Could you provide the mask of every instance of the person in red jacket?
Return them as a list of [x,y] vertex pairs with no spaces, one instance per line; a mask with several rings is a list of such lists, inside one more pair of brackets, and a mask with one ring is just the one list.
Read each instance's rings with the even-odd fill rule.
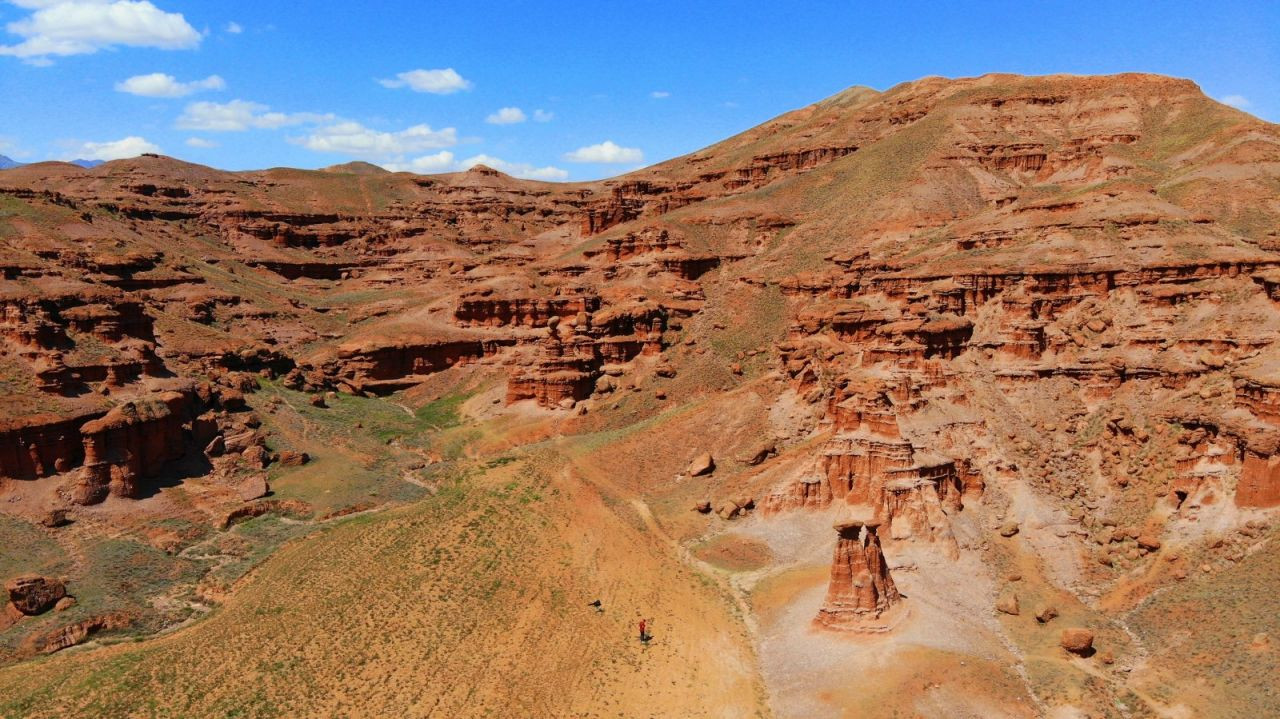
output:
[[651,638],[651,635],[647,632],[648,620],[642,618],[639,622],[639,637],[641,641],[647,644]]

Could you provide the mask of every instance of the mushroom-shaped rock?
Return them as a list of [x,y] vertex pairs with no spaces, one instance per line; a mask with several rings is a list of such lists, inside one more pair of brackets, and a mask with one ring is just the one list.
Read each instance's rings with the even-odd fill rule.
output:
[[856,517],[837,523],[834,527],[838,534],[827,594],[823,605],[814,621],[820,627],[842,631],[884,631],[891,627],[882,617],[902,600],[891,576],[878,537],[879,520],[868,517]]

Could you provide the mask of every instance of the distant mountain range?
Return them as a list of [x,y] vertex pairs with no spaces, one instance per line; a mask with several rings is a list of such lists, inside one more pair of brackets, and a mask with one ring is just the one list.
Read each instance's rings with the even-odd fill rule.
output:
[[[2,170],[20,167],[29,163],[20,163],[4,155],[0,155],[0,170]],[[78,159],[70,161],[70,163],[84,168],[92,168],[102,164],[105,161],[99,160],[91,160]]]

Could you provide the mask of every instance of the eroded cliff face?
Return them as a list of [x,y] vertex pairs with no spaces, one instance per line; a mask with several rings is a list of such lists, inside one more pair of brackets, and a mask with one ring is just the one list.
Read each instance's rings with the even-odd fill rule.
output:
[[[318,410],[340,393],[415,402],[443,387],[484,388],[486,408],[467,411],[542,438],[587,430],[640,432],[731,391],[742,415],[722,418],[725,438],[752,422],[778,430],[747,462],[724,461],[720,429],[686,441],[717,454],[700,503],[734,510],[698,516],[711,523],[741,520],[758,498],[760,526],[818,512],[864,519],[839,531],[827,598],[816,619],[823,627],[869,626],[901,607],[888,562],[911,556],[923,568],[994,561],[995,548],[1025,540],[1054,551],[1047,584],[1086,605],[1097,597],[1127,608],[1150,596],[1227,532],[1260,531],[1280,502],[1280,233],[1280,130],[1216,103],[1185,80],[1131,75],[1110,77],[928,79],[879,92],[858,88],[785,115],[699,152],[600,183],[523,182],[484,167],[449,175],[291,171],[227,173],[155,156],[114,162],[89,171],[50,163],[0,172],[0,199],[23,212],[0,216],[0,427],[0,493],[59,483],[76,503],[147,496],[183,462],[183,482],[251,486],[252,503],[268,491],[261,471],[274,460],[253,392],[264,382],[307,393]],[[218,517],[244,517],[284,503],[218,506]]]
[[91,421],[79,427],[84,447],[84,465],[77,483],[72,491],[73,501],[84,505],[100,501],[109,494],[126,498],[139,496],[141,480],[159,474],[167,462],[178,459],[186,453],[187,441],[183,426],[189,423],[193,394],[168,390],[153,396],[128,402],[111,410],[102,417]]

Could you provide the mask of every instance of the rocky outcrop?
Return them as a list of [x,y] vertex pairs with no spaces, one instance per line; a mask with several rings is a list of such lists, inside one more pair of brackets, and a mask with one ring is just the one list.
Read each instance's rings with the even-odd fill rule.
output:
[[19,649],[19,653],[25,655],[50,654],[83,643],[92,635],[107,631],[126,628],[134,622],[134,616],[127,612],[113,612],[108,614],[98,615],[48,632],[32,635],[25,639]]
[[469,296],[460,299],[454,313],[455,322],[467,326],[506,327],[546,327],[553,316],[561,320],[575,317],[580,313],[592,313],[600,308],[599,296],[580,295],[545,298],[529,297],[509,297]]
[[335,381],[353,391],[383,394],[417,384],[424,376],[495,355],[501,347],[515,344],[514,339],[434,339],[424,338],[395,341],[380,341],[350,344],[339,349],[337,360],[327,365],[323,371]]
[[879,522],[873,519],[849,519],[835,525],[838,537],[833,559],[829,585],[825,600],[814,621],[816,625],[830,630],[863,632],[868,631],[884,631],[892,626],[887,615],[903,600],[892,579],[883,553],[878,535]]
[[73,501],[82,504],[98,503],[110,495],[129,498],[140,496],[142,479],[156,476],[167,462],[181,458],[187,449],[184,426],[190,419],[193,398],[185,392],[169,391],[154,396],[131,401],[113,409],[102,417],[84,424],[80,429],[84,450],[84,466],[71,492]]
[[594,340],[584,335],[573,335],[562,339],[553,326],[547,338],[541,344],[541,356],[531,368],[516,371],[507,381],[506,404],[533,398],[540,406],[555,407],[566,401],[570,403],[585,399],[593,392],[602,362]]
[[506,398],[507,404],[533,398],[540,406],[554,407],[588,398],[596,389],[605,365],[624,364],[643,354],[656,354],[662,351],[667,309],[644,302],[625,307],[607,307],[595,313],[579,313],[572,322],[561,324],[556,318],[549,321],[547,334],[539,344],[536,359],[523,363],[508,379]]
[[836,433],[820,449],[811,470],[795,481],[780,486],[764,502],[766,514],[803,508],[815,509],[841,502],[871,513],[883,523],[887,540],[918,540],[938,544],[945,554],[954,556],[957,549],[948,518],[963,508],[964,487],[956,460],[920,450],[901,435],[888,387],[874,382],[850,382],[831,400],[828,416]]
[[1235,503],[1241,507],[1269,508],[1280,506],[1280,457],[1275,456],[1265,457],[1253,451],[1246,451],[1235,493]]
[[226,529],[239,521],[269,514],[275,514],[299,517],[304,517],[310,515],[314,512],[314,508],[306,502],[298,500],[258,499],[235,509],[224,515],[215,525],[218,529]]
[[82,425],[103,415],[105,411],[91,411],[77,416],[65,417],[49,414],[41,414],[0,424],[0,478],[32,479],[68,471],[83,464],[84,450],[80,429]]
[[52,609],[67,593],[62,581],[37,575],[25,575],[8,580],[5,585],[9,603],[24,615],[37,615]]

